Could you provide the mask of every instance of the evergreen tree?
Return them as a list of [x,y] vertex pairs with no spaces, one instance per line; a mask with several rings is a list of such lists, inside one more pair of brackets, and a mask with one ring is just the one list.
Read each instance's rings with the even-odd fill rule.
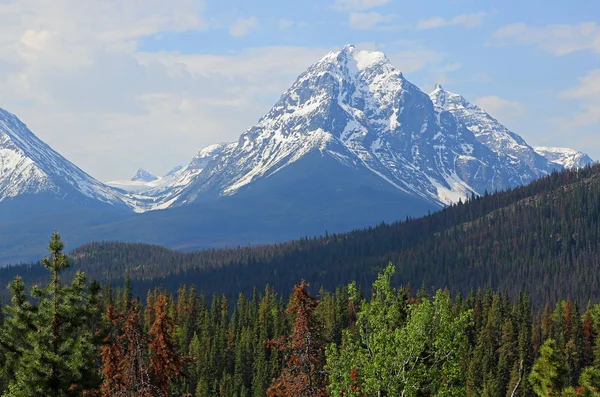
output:
[[566,369],[562,365],[556,342],[554,339],[548,339],[542,346],[540,352],[540,356],[535,362],[529,377],[529,381],[533,387],[533,391],[540,397],[547,397],[560,396],[567,383],[568,378]]
[[62,285],[60,276],[61,272],[69,267],[67,256],[63,252],[64,244],[56,231],[52,236],[49,246],[50,256],[43,259],[42,264],[51,272],[51,282],[43,288],[35,286],[31,288],[32,302],[27,299],[23,280],[16,278],[9,286],[12,296],[12,304],[5,308],[6,318],[0,333],[0,343],[6,355],[3,371],[4,376],[8,378],[5,396],[16,397],[40,396],[45,397],[81,396],[85,390],[91,391],[99,385],[100,379],[97,373],[98,346],[94,337],[95,330],[89,327],[98,309],[99,286],[95,283],[86,288],[86,276],[82,273],[77,272],[71,285]]
[[288,339],[272,342],[272,345],[277,347],[286,353],[286,363],[281,374],[268,389],[267,395],[271,397],[279,396],[320,397],[325,397],[325,375],[323,370],[324,360],[324,346],[322,337],[323,327],[315,315],[315,309],[319,302],[307,292],[308,285],[303,279],[300,285],[295,285],[290,306],[286,311],[295,315],[294,327]]

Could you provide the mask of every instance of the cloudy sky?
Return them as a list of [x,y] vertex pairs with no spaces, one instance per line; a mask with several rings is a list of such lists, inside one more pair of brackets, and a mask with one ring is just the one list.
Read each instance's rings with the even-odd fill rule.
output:
[[177,164],[186,164],[200,148],[212,143],[234,140],[246,129],[252,126],[270,107],[299,74],[328,51],[350,43],[362,49],[383,50],[407,78],[427,92],[438,82],[480,105],[531,144],[567,146],[586,151],[594,158],[600,160],[600,4],[595,0],[500,0],[496,1],[466,0],[255,0],[0,0],[0,106],[18,115],[43,140],[99,180],[128,179],[140,167],[160,175]]

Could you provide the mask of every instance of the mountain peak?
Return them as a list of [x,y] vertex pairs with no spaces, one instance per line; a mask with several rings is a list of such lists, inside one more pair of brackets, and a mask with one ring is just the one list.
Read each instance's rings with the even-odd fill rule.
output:
[[182,165],[178,165],[173,168],[164,175],[164,177],[167,177],[173,175],[178,172],[184,168]]
[[331,63],[345,66],[352,71],[357,72],[376,67],[387,66],[389,68],[393,68],[389,60],[384,53],[379,51],[357,50],[355,46],[350,44],[347,44],[338,51],[332,51],[322,58],[317,64],[327,64]]
[[356,49],[354,45],[350,44],[347,44],[342,47],[341,52],[344,52],[352,54]]
[[437,91],[445,91],[441,84],[439,83],[435,83],[434,92]]
[[139,169],[136,173],[131,179],[131,181],[135,181],[150,182],[157,180],[158,178],[154,175],[143,169]]

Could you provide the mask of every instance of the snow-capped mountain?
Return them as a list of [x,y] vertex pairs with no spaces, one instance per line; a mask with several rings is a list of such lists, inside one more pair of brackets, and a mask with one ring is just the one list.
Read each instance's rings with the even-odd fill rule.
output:
[[521,171],[517,183],[526,184],[536,178],[549,173],[554,169],[558,168],[555,164],[536,152],[534,148],[527,144],[523,138],[511,131],[478,106],[468,101],[461,95],[447,91],[441,85],[436,84],[434,91],[429,95],[436,108],[447,111],[453,115],[458,122],[466,127],[474,134],[478,141],[500,156],[505,158],[511,166]]
[[585,153],[572,149],[567,148],[547,147],[537,146],[535,148],[536,152],[548,159],[550,161],[561,165],[566,168],[576,168],[583,167],[594,162],[593,160]]
[[[524,184],[557,168],[583,165],[592,160],[584,154],[566,149],[532,148],[518,135],[510,131],[482,109],[458,95],[447,91],[438,85],[431,94],[426,94],[406,79],[381,52],[358,51],[352,46],[331,52],[307,69],[282,96],[272,109],[235,142],[212,145],[201,150],[186,167],[177,167],[159,178],[140,168],[131,180],[100,183],[69,162],[36,137],[14,115],[0,111],[0,200],[27,194],[50,193],[60,198],[87,199],[129,208],[138,213],[237,195],[279,175],[286,174],[287,182],[303,179],[302,192],[309,192],[335,172],[339,180],[352,181],[355,175],[362,175],[361,186],[387,186],[397,193],[435,208],[455,202],[462,198]],[[270,185],[267,194],[281,193],[282,180],[279,186]],[[337,191],[345,191],[358,185],[340,183]]]
[[357,51],[353,46],[345,46],[341,51],[331,52],[303,73],[270,111],[234,143],[212,146],[203,150],[181,174],[175,190],[163,185],[160,189],[146,192],[155,202],[146,208],[184,205],[209,196],[228,196],[270,177],[311,154],[330,158],[352,170],[363,169],[404,193],[436,205],[450,204],[470,195],[494,191],[527,183],[559,166],[540,155],[519,136],[511,132],[478,107],[438,86],[430,96],[405,79],[382,52]]
[[131,179],[131,181],[151,182],[156,180],[159,178],[158,177],[143,169],[139,169],[136,173]]
[[131,206],[130,201],[121,194],[91,177],[40,140],[14,115],[0,108],[0,201],[17,198],[22,196],[49,195],[66,202],[79,202],[85,204],[96,202],[122,207]]

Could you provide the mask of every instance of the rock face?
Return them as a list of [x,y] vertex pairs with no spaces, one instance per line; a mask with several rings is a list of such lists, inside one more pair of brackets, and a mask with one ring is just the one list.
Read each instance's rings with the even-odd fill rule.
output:
[[509,166],[518,170],[517,179],[511,181],[511,184],[527,184],[533,179],[547,174],[559,167],[544,156],[537,153],[535,149],[526,143],[522,137],[511,131],[478,106],[468,101],[460,95],[445,90],[441,85],[437,84],[430,97],[437,109],[448,112],[453,115],[457,122],[463,125],[471,131],[479,142],[483,144],[499,156],[504,158]]
[[586,153],[567,148],[545,147],[539,147],[535,147],[536,152],[548,159],[548,160],[558,164],[566,168],[576,168],[583,167],[594,162]]

